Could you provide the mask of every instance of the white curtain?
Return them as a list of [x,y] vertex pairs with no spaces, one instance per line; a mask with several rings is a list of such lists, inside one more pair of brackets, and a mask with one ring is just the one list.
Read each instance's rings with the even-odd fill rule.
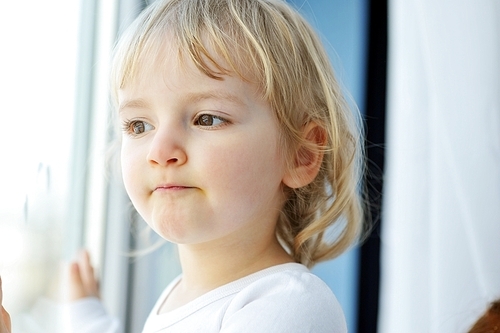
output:
[[500,0],[389,0],[389,53],[387,147],[386,174],[383,211],[382,258],[382,278],[379,329],[380,333],[465,332],[492,300],[500,297]]

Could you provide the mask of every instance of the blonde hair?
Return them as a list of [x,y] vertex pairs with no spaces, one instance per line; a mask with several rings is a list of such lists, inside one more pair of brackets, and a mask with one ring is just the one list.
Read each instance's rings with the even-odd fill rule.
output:
[[[293,164],[297,159],[298,146],[308,149],[321,149],[323,160],[318,174],[312,183],[301,188],[285,189],[287,199],[281,212],[276,231],[278,238],[295,260],[310,267],[317,262],[333,258],[342,253],[359,239],[362,228],[363,211],[359,188],[362,155],[360,130],[352,111],[348,107],[337,82],[327,55],[319,39],[307,22],[293,9],[282,0],[159,0],[145,9],[121,39],[116,48],[112,67],[111,88],[116,102],[117,91],[138,76],[138,64],[145,56],[158,53],[165,44],[167,35],[177,43],[180,57],[188,57],[204,73],[213,79],[223,79],[223,75],[236,75],[258,85],[265,100],[272,106],[281,127],[281,144],[288,163]],[[327,139],[324,147],[311,146],[303,137],[303,127],[312,121],[322,128]],[[226,67],[216,61],[214,55],[223,60]]]

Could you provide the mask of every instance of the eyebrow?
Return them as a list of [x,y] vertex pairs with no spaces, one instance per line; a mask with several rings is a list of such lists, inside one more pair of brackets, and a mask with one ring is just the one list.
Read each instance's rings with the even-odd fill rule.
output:
[[226,100],[234,104],[244,105],[245,104],[241,98],[233,94],[227,92],[221,91],[217,91],[213,90],[215,91],[210,91],[198,93],[192,93],[188,94],[184,99],[189,102],[197,102],[202,101],[208,99],[219,99]]
[[[183,97],[182,102],[194,103],[209,99],[220,99],[228,101],[234,104],[241,105],[246,105],[241,98],[233,94],[227,92],[219,91],[213,91],[190,93]],[[127,108],[143,108],[141,109],[149,108],[147,101],[141,98],[123,101],[124,102],[119,105],[118,110],[120,112]]]
[[124,109],[129,108],[148,108],[149,106],[147,102],[143,99],[139,98],[139,99],[126,100],[125,102],[120,104],[118,108],[119,112],[122,112]]

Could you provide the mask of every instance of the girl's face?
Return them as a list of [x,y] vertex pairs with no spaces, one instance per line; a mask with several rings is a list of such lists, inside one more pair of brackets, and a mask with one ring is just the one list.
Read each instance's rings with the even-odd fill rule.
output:
[[282,180],[286,172],[284,162],[278,146],[279,128],[270,106],[262,100],[255,86],[236,77],[225,76],[223,80],[212,79],[199,71],[192,62],[179,67],[176,53],[166,51],[161,63],[170,65],[144,65],[138,78],[119,91],[119,116],[124,128],[123,132],[121,156],[124,182],[128,193],[136,209],[152,228],[167,240],[181,244],[197,244],[220,240],[250,240],[264,232],[273,235],[280,208],[283,203]]

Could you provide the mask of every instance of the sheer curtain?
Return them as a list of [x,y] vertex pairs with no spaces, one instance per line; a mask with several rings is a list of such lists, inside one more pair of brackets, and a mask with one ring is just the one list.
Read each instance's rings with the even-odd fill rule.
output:
[[382,277],[379,331],[384,333],[465,332],[492,299],[500,298],[500,3],[496,0],[389,0],[389,49],[387,151],[384,213],[384,228],[382,238]]

